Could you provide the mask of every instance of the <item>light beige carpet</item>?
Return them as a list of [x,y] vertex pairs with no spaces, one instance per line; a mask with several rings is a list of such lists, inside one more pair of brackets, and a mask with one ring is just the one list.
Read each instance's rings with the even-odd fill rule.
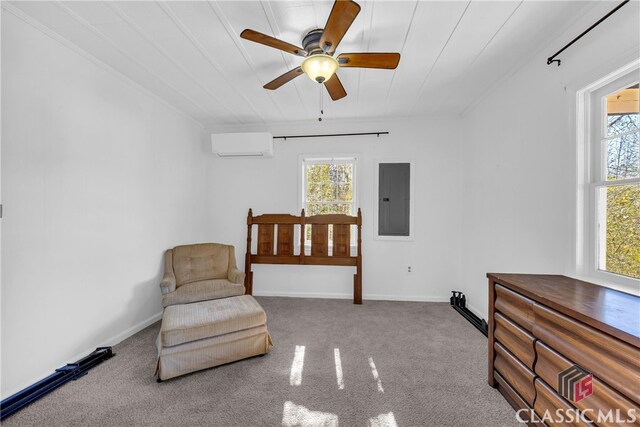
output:
[[87,376],[67,384],[3,422],[5,426],[48,425],[71,426],[185,425],[228,426],[325,425],[360,426],[517,426],[514,409],[486,382],[487,339],[445,303],[366,301],[359,307],[346,300],[257,297],[268,314],[268,325],[275,345],[267,355],[192,374],[158,384],[153,376],[156,357],[155,341],[160,325],[156,323],[114,347],[117,356],[90,371]]

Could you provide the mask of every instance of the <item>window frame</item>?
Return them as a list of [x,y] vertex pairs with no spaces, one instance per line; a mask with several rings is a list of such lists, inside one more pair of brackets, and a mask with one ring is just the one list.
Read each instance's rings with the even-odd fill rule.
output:
[[608,181],[607,176],[607,123],[605,118],[606,104],[606,96],[639,82],[640,60],[636,60],[626,66],[608,75],[577,92],[577,173],[577,205],[576,270],[579,275],[587,279],[611,288],[640,295],[640,280],[601,269],[600,258],[606,254],[600,246],[601,233],[605,231],[598,226],[604,213],[606,215],[606,200],[604,205],[598,200],[601,189],[615,186],[640,184],[640,178],[631,178]]
[[[306,164],[323,164],[328,163],[341,164],[350,163],[353,165],[352,192],[352,202],[329,202],[339,204],[351,204],[352,210],[352,216],[356,216],[359,205],[359,176],[358,172],[359,164],[359,158],[358,154],[342,153],[340,154],[301,154],[298,158],[298,205],[300,210],[305,209],[305,216],[309,216],[306,209],[306,189],[307,183],[305,169]],[[352,249],[357,246],[356,237],[356,233],[352,232],[350,245]],[[305,239],[305,248],[306,252],[310,251],[310,242]],[[300,235],[296,235],[296,242],[299,242]],[[329,244],[330,253],[332,248]],[[299,247],[299,243],[295,244]]]

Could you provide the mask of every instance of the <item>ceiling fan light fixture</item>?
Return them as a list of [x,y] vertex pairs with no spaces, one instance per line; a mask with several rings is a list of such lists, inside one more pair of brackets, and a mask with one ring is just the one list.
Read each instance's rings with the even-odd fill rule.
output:
[[300,66],[286,72],[263,86],[266,90],[276,90],[304,73],[313,81],[323,84],[333,101],[343,99],[347,94],[336,72],[338,68],[395,69],[398,65],[400,58],[400,53],[386,52],[366,52],[344,53],[334,58],[338,46],[360,12],[361,8],[354,0],[335,0],[324,28],[316,28],[306,33],[302,39],[302,48],[271,36],[247,28],[240,34],[241,38],[305,58]]
[[338,61],[332,56],[324,54],[315,54],[309,56],[302,62],[301,67],[311,80],[321,83],[325,82],[333,76],[339,67]]

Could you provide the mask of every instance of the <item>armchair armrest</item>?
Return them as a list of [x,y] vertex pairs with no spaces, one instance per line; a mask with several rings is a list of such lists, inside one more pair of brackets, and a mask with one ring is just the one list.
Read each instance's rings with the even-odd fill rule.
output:
[[176,281],[175,277],[171,274],[172,275],[164,273],[166,274],[160,284],[162,295],[166,295],[167,293],[174,292],[176,289]]
[[164,276],[160,284],[161,290],[163,295],[176,291],[176,280],[175,275],[173,269],[173,249],[169,249],[165,252],[164,259]]
[[228,272],[228,280],[232,282],[233,283],[240,284],[244,284],[245,274],[246,273],[242,272],[236,268],[230,268]]

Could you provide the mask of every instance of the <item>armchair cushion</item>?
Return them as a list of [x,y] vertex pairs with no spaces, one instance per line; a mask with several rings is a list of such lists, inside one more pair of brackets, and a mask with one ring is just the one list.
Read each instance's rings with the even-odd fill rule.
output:
[[[178,246],[173,249],[173,270],[175,275],[178,288],[185,284],[206,280],[219,279],[227,279],[230,265],[230,249],[233,246],[211,243],[199,244]],[[233,267],[235,267],[235,255],[233,255]]]
[[231,282],[225,279],[215,279],[193,282],[177,287],[175,291],[163,295],[162,299],[163,307],[167,307],[172,305],[185,304],[202,301],[244,295],[245,291],[244,285]]

